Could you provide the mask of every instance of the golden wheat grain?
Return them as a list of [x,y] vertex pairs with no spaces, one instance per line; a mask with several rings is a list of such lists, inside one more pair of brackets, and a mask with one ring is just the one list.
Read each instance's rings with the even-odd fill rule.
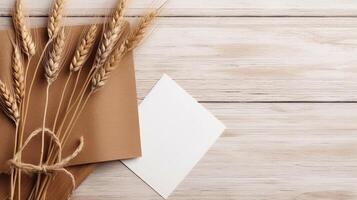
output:
[[113,30],[114,31],[107,32],[103,34],[103,39],[97,51],[96,57],[95,58],[95,62],[94,64],[95,68],[98,68],[102,66],[107,59],[116,44],[116,43],[120,37],[120,29],[122,29],[118,27]]
[[111,73],[116,67],[116,63],[120,61],[127,51],[126,52],[127,49],[125,43],[125,42],[118,48],[116,48],[112,55],[109,58],[107,62],[105,62],[104,66],[99,68],[98,69],[94,75],[94,76],[92,79],[92,88],[91,86],[92,91],[94,91],[105,85],[104,84],[109,77]]
[[36,49],[35,44],[33,40],[33,38],[27,26],[23,12],[21,0],[16,0],[14,13],[13,16],[13,21],[16,33],[17,33],[19,38],[21,42],[22,49],[25,54],[30,57],[34,55],[36,53]]
[[16,45],[14,45],[14,50],[12,60],[12,72],[14,84],[15,94],[16,99],[18,103],[18,105],[20,105],[24,97],[25,93],[25,85],[24,78],[25,80],[23,61],[22,63],[21,53],[19,47]]
[[70,65],[70,70],[73,71],[79,71],[83,66],[85,62],[86,62],[90,55],[90,53],[92,49],[96,38],[98,27],[97,25],[92,25],[89,29],[87,33],[81,40],[79,44],[76,49],[74,56]]
[[56,37],[51,51],[49,54],[49,58],[47,62],[47,64],[45,68],[45,75],[49,84],[50,84],[55,81],[58,76],[60,69],[61,59],[62,59],[65,41],[65,33],[63,27],[59,32],[58,36]]
[[99,45],[96,55],[94,63],[94,68],[98,68],[102,67],[109,56],[112,52],[120,37],[123,32],[123,28],[125,25],[124,16],[124,12],[126,5],[127,0],[122,0],[124,1],[120,1],[114,13],[110,22],[109,23],[108,30],[104,30],[103,37]]
[[93,92],[94,91],[105,85],[106,80],[110,77],[111,73],[116,69],[117,65],[122,59],[127,52],[132,50],[138,46],[144,37],[147,29],[151,25],[158,13],[158,10],[154,10],[141,18],[140,22],[134,30],[126,40],[120,45],[116,48],[109,58],[102,67],[98,68],[92,79],[92,84],[91,88]]
[[19,121],[20,117],[20,115],[16,100],[14,96],[10,91],[6,85],[1,80],[0,82],[0,98],[3,110],[6,115],[12,120],[16,123]]
[[47,30],[48,28],[48,33],[49,39],[54,39],[59,32],[61,28],[61,21],[63,17],[64,5],[66,0],[55,0],[54,4],[51,11],[51,15],[49,17],[48,25]]
[[128,48],[129,51],[133,49],[138,46],[141,41],[143,40],[145,33],[148,28],[152,23],[159,12],[159,9],[158,9],[150,12],[144,16],[143,16],[138,24],[131,34],[127,42]]
[[109,28],[111,29],[115,28],[115,26],[120,24],[121,22],[122,24],[122,20],[124,15],[125,8],[127,4],[127,0],[122,0],[118,2],[118,5],[117,5],[110,22],[109,23]]

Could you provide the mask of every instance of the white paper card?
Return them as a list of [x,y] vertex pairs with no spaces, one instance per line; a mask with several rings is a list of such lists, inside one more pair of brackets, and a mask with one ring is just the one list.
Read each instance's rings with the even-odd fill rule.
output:
[[139,114],[143,155],[139,158],[122,161],[125,165],[163,197],[167,198],[204,155],[222,133],[226,127],[167,75],[163,75],[139,107]]

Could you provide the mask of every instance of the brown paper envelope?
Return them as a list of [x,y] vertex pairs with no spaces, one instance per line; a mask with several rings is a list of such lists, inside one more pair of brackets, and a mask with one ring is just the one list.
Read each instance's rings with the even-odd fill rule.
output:
[[[70,154],[78,144],[79,138],[83,135],[85,142],[84,149],[76,159],[71,162],[71,165],[75,165],[108,161],[141,156],[140,139],[138,117],[135,78],[135,74],[133,62],[133,57],[130,52],[119,65],[112,75],[107,84],[90,98],[87,105],[64,148],[64,157]],[[60,76],[50,88],[49,108],[46,126],[52,128],[54,118],[58,105],[63,86],[69,73],[69,64],[72,59],[74,50],[77,45],[80,35],[88,28],[84,26],[74,26],[66,29],[66,58]],[[40,68],[31,97],[28,121],[25,135],[38,128],[41,127],[45,100],[45,91],[46,81],[44,77],[44,64],[41,64]],[[5,171],[9,167],[4,163],[12,157],[12,152],[14,137],[14,127],[6,116],[0,113],[0,171]],[[13,38],[13,34],[8,31],[0,31],[0,79],[9,84],[11,83],[11,62],[12,46],[9,38]],[[40,137],[37,137],[28,147],[23,155],[24,162],[37,163],[40,156]],[[39,52],[47,39],[47,33],[45,29],[40,28],[33,31],[38,45],[37,50]],[[37,52],[37,57],[33,58],[29,70],[30,78],[34,70],[39,56]],[[74,77],[70,83],[69,88],[73,87]],[[88,64],[83,67],[88,70],[91,66]],[[83,84],[84,75],[80,83]],[[91,60],[95,57],[93,52]],[[59,118],[63,118],[63,112]],[[68,91],[67,97],[71,94]]]

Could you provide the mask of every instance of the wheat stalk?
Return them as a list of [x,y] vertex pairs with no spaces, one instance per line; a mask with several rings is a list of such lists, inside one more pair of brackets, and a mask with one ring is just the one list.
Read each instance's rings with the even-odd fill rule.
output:
[[[23,116],[22,110],[23,108],[22,102],[25,101],[25,93],[27,73],[31,58],[35,55],[36,51],[36,46],[30,31],[29,30],[25,18],[22,7],[22,0],[15,0],[15,8],[13,14],[13,21],[14,27],[17,37],[21,44],[21,48],[23,53],[27,55],[27,66],[25,70],[23,64],[19,47],[15,46],[14,50],[12,67],[15,93],[16,98],[18,106],[21,110],[21,117]],[[21,170],[15,170],[12,174],[12,181],[15,181],[17,175],[18,196],[21,196]],[[23,135],[19,131],[19,123],[16,123],[16,132],[14,149],[14,153],[17,147],[17,142],[21,147]],[[11,185],[12,195],[15,189],[16,185]],[[18,122],[20,121],[23,122],[21,118]]]
[[[52,32],[50,30],[51,28],[49,24],[48,28],[48,32],[50,37],[50,41],[52,41],[51,36],[54,37],[54,41],[51,52],[49,54],[49,58],[45,67],[45,76],[47,80],[47,83],[45,95],[45,105],[43,111],[42,125],[41,144],[41,152],[39,165],[41,166],[43,164],[45,157],[45,130],[48,110],[49,94],[50,87],[52,83],[56,80],[59,74],[61,68],[60,65],[64,55],[63,55],[65,40],[65,35],[64,28],[60,28],[59,23],[58,22],[54,30],[55,32],[57,28],[59,28],[58,33]],[[36,199],[39,199],[38,195],[42,195],[39,192],[41,181],[41,173],[37,173],[37,180],[33,190]],[[55,3],[56,4],[60,1],[56,1]],[[54,10],[56,10],[56,5],[55,5]],[[55,35],[51,35],[51,33],[54,34]]]
[[[14,45],[13,44],[14,48],[12,59],[12,73],[14,89],[15,96],[18,106],[20,114],[22,111],[22,103],[24,99],[25,95],[25,79],[26,73],[24,72],[24,68],[21,51],[19,46],[15,44]],[[19,195],[21,195],[21,170],[15,170],[13,175],[14,181],[17,181],[17,185],[18,189],[17,190]],[[22,136],[19,135],[19,123],[16,123],[15,141],[16,143],[14,146],[14,152],[17,151],[18,145],[21,146],[22,141]],[[31,55],[27,54],[30,61]],[[12,189],[13,189],[17,186],[13,185],[12,185]],[[16,121],[20,122],[22,120],[20,119]],[[20,157],[21,159],[21,154]]]
[[[43,49],[38,62],[35,68],[34,74],[31,81],[28,94],[30,94],[26,101],[24,112],[24,117],[22,127],[25,127],[31,92],[32,91],[35,78],[38,72],[39,67],[46,52],[49,46],[52,42],[54,40],[53,48],[49,55],[49,59],[45,68],[45,75],[47,80],[46,95],[46,102],[44,114],[44,119],[46,118],[46,112],[48,101],[48,91],[51,84],[57,77],[59,73],[60,69],[59,63],[61,59],[62,53],[64,46],[64,33],[63,28],[61,31],[61,22],[63,15],[65,0],[55,0],[54,4],[51,11],[48,22],[47,29],[49,39],[45,45],[44,49]],[[41,175],[38,174],[36,183],[33,190],[33,194],[37,195],[38,189],[40,182]],[[42,132],[41,156],[41,165],[43,160],[44,140],[44,132]],[[23,129],[21,129],[21,135],[23,135]],[[43,119],[43,127],[45,123]]]
[[4,113],[12,120],[17,124],[20,118],[20,114],[16,100],[14,96],[10,91],[6,84],[1,81],[0,82],[0,98],[3,108]]
[[59,32],[58,36],[56,37],[53,45],[52,50],[49,54],[49,58],[47,62],[47,64],[45,68],[45,75],[48,82],[50,84],[55,81],[58,76],[60,69],[60,65],[63,54],[64,47],[65,41],[65,34],[64,29],[61,29]]
[[67,0],[55,0],[54,4],[51,11],[51,16],[49,16],[48,27],[47,26],[48,31],[48,35],[50,40],[54,39],[59,32],[61,27],[61,21],[63,17],[63,14],[65,2]]
[[20,105],[24,97],[25,93],[25,81],[24,68],[19,47],[16,45],[14,45],[14,49],[12,61],[12,72],[14,84],[15,94],[16,99],[18,103],[18,105]]
[[13,16],[13,21],[15,29],[20,39],[23,52],[29,57],[35,55],[36,51],[35,43],[34,42],[31,34],[26,24],[25,17],[23,13],[22,5],[21,0],[16,0],[14,13]]
[[53,131],[56,131],[56,127],[58,119],[65,95],[70,81],[72,76],[73,72],[79,72],[76,79],[68,104],[71,102],[74,95],[75,89],[78,83],[82,67],[89,57],[95,41],[98,28],[98,26],[96,25],[92,25],[89,29],[86,35],[82,35],[82,37],[77,47],[70,65],[70,72],[64,85],[64,87],[61,96],[59,106],[58,106],[53,125]]
[[158,10],[155,10],[142,17],[139,23],[127,39],[117,48],[114,51],[109,58],[102,67],[101,67],[96,71],[92,80],[91,90],[94,91],[105,85],[106,81],[110,76],[112,72],[116,69],[117,65],[122,59],[127,52],[132,50],[138,46],[143,39],[146,32],[149,26],[151,25],[158,13]]
[[76,49],[74,56],[70,65],[70,70],[75,72],[80,70],[89,57],[95,41],[98,28],[98,26],[96,25],[92,25],[89,29],[86,35],[81,40],[79,44]]
[[124,0],[120,1],[109,23],[109,29],[107,30],[103,33],[103,37],[99,45],[96,55],[94,64],[94,68],[100,68],[105,62],[108,58],[120,37],[123,31],[123,28],[125,24],[124,19],[124,11],[126,6],[127,0]]

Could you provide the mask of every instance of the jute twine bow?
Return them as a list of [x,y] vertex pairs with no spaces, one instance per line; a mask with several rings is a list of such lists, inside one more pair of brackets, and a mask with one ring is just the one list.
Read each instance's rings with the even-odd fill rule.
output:
[[[58,137],[50,130],[46,128],[45,129],[39,128],[31,133],[23,145],[17,152],[12,159],[8,161],[11,169],[17,168],[21,170],[26,173],[39,173],[48,174],[56,172],[62,172],[67,175],[70,179],[72,184],[72,188],[70,193],[68,199],[74,191],[76,186],[75,179],[72,173],[65,169],[69,162],[75,158],[82,150],[84,145],[84,141],[83,137],[80,138],[80,142],[74,152],[66,158],[62,159],[62,145]],[[19,158],[21,154],[28,145],[38,134],[42,133],[43,129],[47,135],[50,136],[51,140],[55,143],[58,149],[58,154],[56,162],[53,164],[47,164],[45,163],[41,165],[35,165],[27,163],[21,162]]]

